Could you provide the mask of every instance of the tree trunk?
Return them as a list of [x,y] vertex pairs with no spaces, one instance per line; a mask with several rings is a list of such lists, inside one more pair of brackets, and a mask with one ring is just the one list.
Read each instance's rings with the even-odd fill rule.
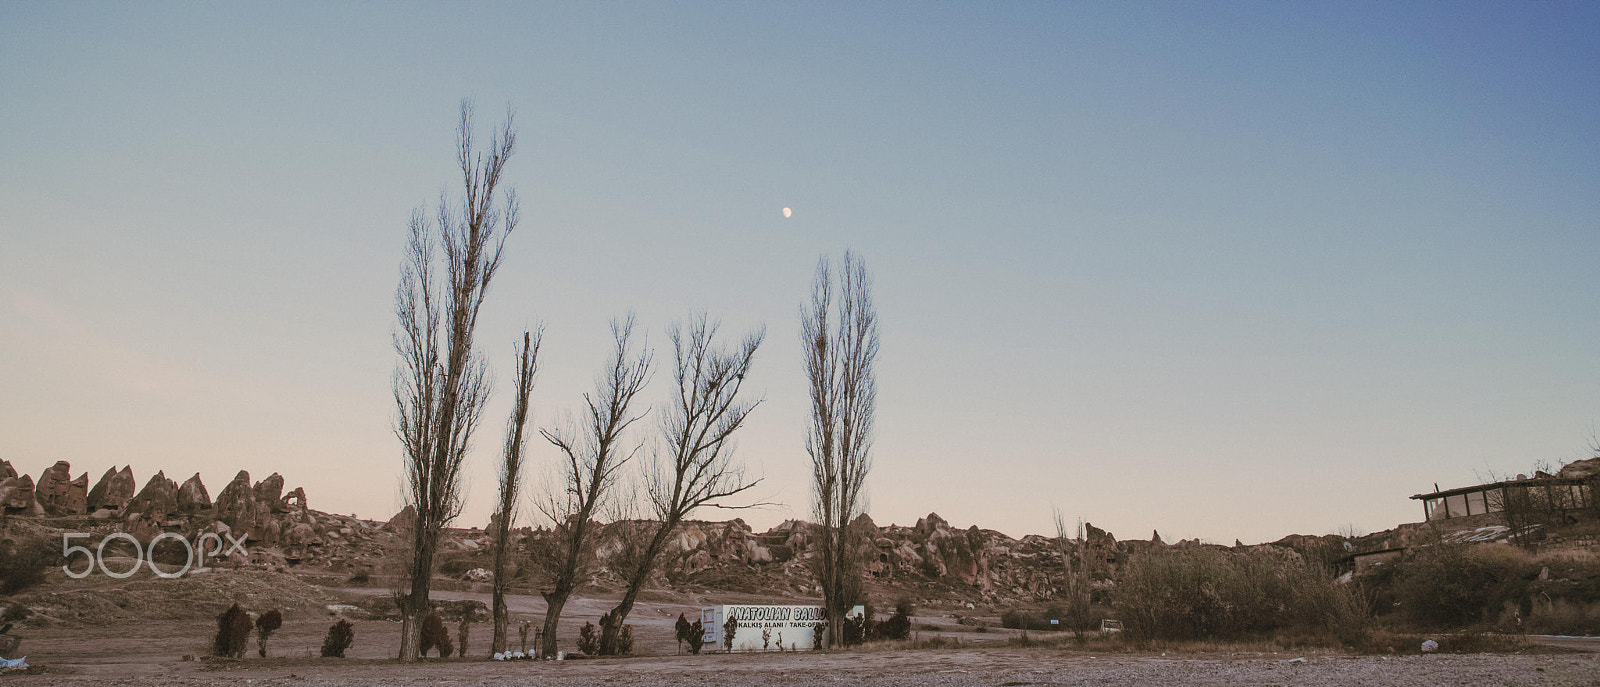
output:
[[561,592],[559,593],[547,593],[543,595],[547,605],[547,612],[539,648],[541,657],[548,659],[554,658],[557,652],[557,630],[561,614],[570,592]]
[[491,653],[501,653],[506,651],[508,614],[502,589],[496,588],[493,597],[493,633]]
[[430,605],[431,571],[434,552],[434,542],[425,537],[414,558],[412,579],[410,592],[405,600],[408,612],[403,609],[402,638],[400,659],[404,661],[417,661],[419,656],[421,620],[428,612]]
[[[498,534],[499,544],[496,548],[494,563],[494,581],[492,603],[493,631],[491,653],[501,653],[506,651],[507,637],[508,611],[504,596],[505,591],[506,543],[508,537],[504,534]],[[508,531],[503,515],[500,527],[502,531]]]
[[676,521],[661,523],[651,541],[643,557],[643,561],[633,575],[628,588],[621,602],[610,613],[610,623],[603,625],[599,648],[600,655],[614,655],[618,653],[617,643],[622,626],[630,613],[643,586],[647,582],[655,560],[676,525]]

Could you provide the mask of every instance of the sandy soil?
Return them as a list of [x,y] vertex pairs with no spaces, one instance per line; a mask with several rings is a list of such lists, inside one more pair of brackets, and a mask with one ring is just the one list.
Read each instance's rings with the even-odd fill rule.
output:
[[[398,650],[398,622],[357,621],[356,641],[346,660],[315,657],[331,617],[305,612],[291,616],[270,644],[272,659],[249,658],[241,661],[183,660],[185,654],[203,655],[213,628],[208,622],[166,621],[89,626],[65,624],[27,630],[24,649],[32,664],[46,666],[44,674],[3,676],[0,682],[22,685],[244,684],[345,685],[475,684],[630,685],[1002,685],[1394,685],[1600,685],[1600,653],[1375,657],[1320,653],[1303,656],[1250,653],[1229,655],[1095,654],[1091,652],[1005,645],[1009,632],[934,632],[919,628],[920,637],[962,637],[963,649],[879,650],[679,656],[671,629],[678,613],[697,611],[698,605],[640,603],[632,616],[641,657],[550,662],[496,662],[473,657],[402,665],[391,660]],[[610,599],[584,599],[572,601],[562,627],[563,647],[570,648],[578,627],[610,608]],[[513,596],[509,601],[513,618],[541,620],[544,603],[535,596]],[[488,651],[488,625],[476,625],[470,653],[480,657]],[[441,599],[484,598],[478,594],[442,592]],[[918,628],[944,620],[919,617]],[[388,592],[381,590],[345,590],[351,594]]]

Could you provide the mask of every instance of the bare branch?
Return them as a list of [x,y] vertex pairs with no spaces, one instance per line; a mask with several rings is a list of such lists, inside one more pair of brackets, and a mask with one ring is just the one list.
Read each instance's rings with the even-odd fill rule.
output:
[[552,522],[557,539],[546,563],[552,574],[550,589],[544,592],[547,611],[541,651],[552,656],[556,650],[556,632],[565,602],[588,574],[597,513],[604,513],[620,471],[640,451],[640,444],[628,445],[626,431],[646,413],[632,414],[633,403],[652,375],[652,357],[647,345],[635,354],[633,341],[634,317],[631,313],[623,319],[611,322],[614,347],[605,371],[597,377],[595,391],[584,396],[585,406],[580,420],[565,415],[556,427],[541,430],[542,436],[562,453],[562,485],[549,487],[537,505]]
[[[801,309],[801,334],[811,401],[811,424],[805,446],[812,459],[814,507],[819,529],[819,551],[813,562],[829,617],[840,618],[861,592],[860,561],[856,559],[853,520],[865,511],[865,482],[871,466],[876,394],[875,362],[879,346],[876,311],[871,298],[871,280],[863,261],[847,250],[837,276],[838,299],[834,293],[835,276],[828,258],[819,259],[809,306]],[[828,626],[829,642],[836,647],[843,639],[843,623],[833,622]]]
[[[495,188],[514,147],[510,120],[496,137],[494,157],[479,166],[470,162],[482,157],[473,153],[470,103],[463,102],[457,140],[465,191],[461,208],[455,210],[442,193],[431,220],[420,208],[412,215],[407,253],[396,295],[397,330],[392,338],[400,359],[392,382],[396,411],[394,425],[405,455],[407,506],[414,511],[409,594],[405,597],[401,659],[416,660],[419,614],[428,607],[433,557],[441,531],[462,512],[462,466],[492,387],[485,362],[473,349],[478,314],[500,260],[505,238],[515,227],[515,200],[511,199],[504,213],[490,212]],[[436,248],[443,249],[443,275],[435,273]]]

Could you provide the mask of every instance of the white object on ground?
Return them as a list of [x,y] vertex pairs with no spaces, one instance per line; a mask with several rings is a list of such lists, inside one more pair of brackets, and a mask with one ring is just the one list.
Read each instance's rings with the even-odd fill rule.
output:
[[1439,646],[1437,642],[1433,640],[1425,640],[1421,646],[1421,651],[1425,653],[1430,653],[1438,650]]
[[8,659],[0,658],[0,669],[11,670],[9,669],[24,670],[30,666],[26,663],[26,656],[16,659]]

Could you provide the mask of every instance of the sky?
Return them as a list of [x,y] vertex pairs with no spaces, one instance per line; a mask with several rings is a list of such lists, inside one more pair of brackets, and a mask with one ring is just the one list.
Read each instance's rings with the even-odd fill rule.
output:
[[[460,193],[453,144],[460,100],[475,102],[480,136],[514,110],[519,144],[504,177],[523,207],[482,314],[478,340],[499,384],[469,463],[465,526],[483,526],[491,510],[516,339],[533,323],[547,326],[533,413],[541,427],[576,408],[606,359],[610,320],[632,311],[662,361],[667,324],[700,309],[720,319],[729,340],[763,324],[768,333],[746,385],[764,399],[737,443],[771,508],[697,513],[703,519],[741,517],[759,529],[810,513],[807,407],[797,317],[819,258],[856,250],[871,271],[881,326],[878,427],[868,487],[872,519],[907,526],[926,514],[1015,535],[1050,532],[1052,508],[1129,538],[1270,541],[1291,533],[1374,532],[1422,518],[1413,495],[1590,456],[1600,401],[1600,6],[1593,3],[257,3],[0,3],[0,456],[31,475],[62,459],[95,481],[109,466],[131,464],[141,486],[156,469],[179,481],[198,471],[215,495],[239,469],[305,486],[312,508],[384,519],[400,507],[401,453],[392,431],[393,300],[411,212]],[[535,438],[533,481],[552,474],[554,449]],[[659,405],[671,391],[664,371],[644,394]]]

